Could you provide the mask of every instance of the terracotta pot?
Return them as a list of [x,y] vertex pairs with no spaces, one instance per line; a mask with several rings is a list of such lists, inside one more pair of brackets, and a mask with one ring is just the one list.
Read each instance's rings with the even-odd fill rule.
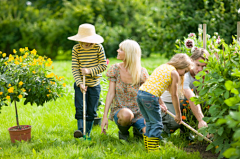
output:
[[94,123],[92,124],[97,125],[101,126],[101,122],[102,118],[96,117],[94,119]]
[[18,131],[17,126],[12,127],[8,128],[8,130],[10,134],[11,142],[14,143],[15,143],[15,140],[21,141],[22,140],[27,141],[31,139],[31,126],[29,125],[20,125],[20,127],[24,127],[28,126],[27,128],[23,128],[23,130],[19,130]]

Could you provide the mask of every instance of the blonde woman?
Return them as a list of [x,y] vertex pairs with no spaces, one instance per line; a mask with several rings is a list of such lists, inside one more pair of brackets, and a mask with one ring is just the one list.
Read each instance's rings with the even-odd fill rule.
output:
[[112,65],[106,74],[108,78],[109,82],[109,89],[107,94],[105,106],[104,113],[101,126],[102,133],[106,134],[106,130],[108,129],[108,120],[107,116],[111,105],[110,120],[114,120],[119,129],[119,139],[128,140],[129,134],[129,128],[133,125],[134,136],[138,137],[142,137],[142,133],[145,133],[145,126],[144,119],[137,105],[136,96],[137,98],[137,92],[140,86],[145,82],[149,75],[146,69],[141,66],[141,49],[139,45],[136,41],[132,40],[125,40],[120,43],[118,51],[117,59],[122,60],[123,62]]
[[[163,128],[162,120],[161,115],[161,108],[165,113],[167,110],[167,108],[163,101],[160,98],[164,91],[170,88],[173,104],[176,114],[175,121],[179,124],[182,122],[179,102],[178,91],[178,84],[181,78],[183,78],[184,74],[189,71],[192,65],[191,60],[187,54],[180,53],[173,56],[169,62],[160,66],[154,70],[150,77],[147,80],[140,88],[137,95],[137,99],[138,105],[145,119],[146,123],[146,132],[144,135],[144,141],[145,147],[149,151],[153,151],[158,149],[159,144],[159,140],[162,139],[161,135]],[[183,82],[180,83],[183,85]]]

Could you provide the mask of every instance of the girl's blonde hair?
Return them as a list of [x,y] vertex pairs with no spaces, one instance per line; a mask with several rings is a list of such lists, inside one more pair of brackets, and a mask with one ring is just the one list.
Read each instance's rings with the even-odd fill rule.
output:
[[188,70],[189,72],[192,66],[192,62],[191,59],[187,54],[183,53],[178,53],[180,54],[175,54],[170,60],[167,64],[174,66],[177,69],[183,69],[188,68]]
[[141,50],[140,46],[136,41],[127,39],[128,40],[125,40],[119,44],[120,49],[122,49],[125,53],[125,57],[123,61],[124,61],[126,69],[128,70],[132,77],[132,85],[135,85],[140,83],[141,69]]
[[[187,68],[189,72],[193,65],[191,58],[186,54],[184,53],[178,53],[180,54],[175,54],[170,60],[167,64],[174,66],[177,69],[183,69]],[[184,76],[180,76],[180,87],[181,85],[180,96],[184,95],[183,94],[183,90]]]

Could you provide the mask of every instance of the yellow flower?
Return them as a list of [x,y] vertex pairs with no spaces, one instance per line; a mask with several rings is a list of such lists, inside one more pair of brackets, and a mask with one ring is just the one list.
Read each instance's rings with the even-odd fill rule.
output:
[[28,49],[28,47],[25,47],[26,52]]
[[63,83],[63,86],[66,87],[66,83]]
[[4,94],[2,93],[4,92],[0,92],[0,95]]
[[8,63],[6,62],[3,63],[6,65],[8,65]]
[[20,48],[19,50],[20,52],[24,52],[24,48]]
[[0,54],[2,54],[2,51],[0,51]]
[[34,48],[31,52],[31,54],[36,55],[37,52]]
[[35,74],[37,72],[33,71],[31,72]]
[[14,58],[10,53],[8,61],[13,61],[14,59]]
[[8,87],[11,87],[11,84],[9,84]]
[[49,93],[51,93],[51,90],[49,90]]
[[21,95],[19,95],[18,98],[20,99],[24,96]]
[[54,66],[52,66],[52,69],[54,69]]
[[18,52],[14,49],[13,48],[13,53],[16,54]]
[[17,61],[13,62],[17,65],[21,64]]
[[10,99],[10,96],[7,96],[6,99]]
[[50,73],[52,74],[49,74],[45,77],[49,78],[52,78],[54,75],[54,73]]
[[49,95],[51,94],[47,94],[47,97],[51,96]]
[[22,80],[21,82],[20,80],[19,85],[22,86],[23,84]]
[[8,90],[9,93],[13,93],[14,89],[14,87],[10,87]]
[[6,53],[3,53],[2,56],[5,57],[6,57]]

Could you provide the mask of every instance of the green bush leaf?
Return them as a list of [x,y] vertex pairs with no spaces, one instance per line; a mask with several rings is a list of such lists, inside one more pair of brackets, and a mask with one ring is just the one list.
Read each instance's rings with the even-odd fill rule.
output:
[[224,98],[227,99],[229,98],[229,91],[226,91],[224,94]]
[[218,119],[216,123],[216,125],[221,125],[226,123],[228,121],[225,119]]
[[225,84],[225,86],[227,90],[230,90],[235,87],[233,87],[233,82],[231,81],[226,81]]
[[233,93],[237,95],[239,94],[238,90],[234,88],[232,88],[231,91],[231,93]]
[[230,148],[226,150],[223,154],[226,158],[230,158],[232,156],[237,155],[236,150],[236,148]]
[[224,128],[222,127],[221,126],[218,130],[218,133],[221,137],[224,131]]
[[223,101],[229,106],[233,106],[237,104],[238,102],[239,104],[239,99],[236,97],[232,97]]
[[213,144],[209,144],[206,149],[206,151],[207,151],[213,148],[215,146]]
[[240,129],[239,129],[235,131],[233,137],[235,139],[236,139],[240,140]]

